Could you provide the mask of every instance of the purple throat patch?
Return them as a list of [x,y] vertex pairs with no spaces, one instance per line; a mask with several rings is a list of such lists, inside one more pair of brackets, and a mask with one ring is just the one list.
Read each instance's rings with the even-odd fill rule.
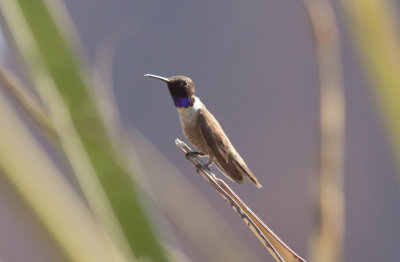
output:
[[173,100],[176,107],[187,107],[193,105],[192,102],[193,98],[189,97],[173,97]]

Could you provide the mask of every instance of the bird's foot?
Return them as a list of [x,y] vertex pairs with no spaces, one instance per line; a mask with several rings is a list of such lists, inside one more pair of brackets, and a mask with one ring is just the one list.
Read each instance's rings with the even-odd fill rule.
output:
[[210,155],[210,157],[207,163],[203,164],[203,163],[196,165],[196,170],[198,174],[199,172],[199,170],[202,169],[207,169],[205,170],[210,171],[210,167],[213,163],[213,159]]
[[200,170],[200,169],[204,169],[208,171],[210,170],[210,164],[206,163],[204,164],[197,164],[196,166],[196,170],[198,174]]
[[193,151],[191,152],[187,152],[185,155],[188,160],[191,156],[205,156],[205,154],[201,152]]

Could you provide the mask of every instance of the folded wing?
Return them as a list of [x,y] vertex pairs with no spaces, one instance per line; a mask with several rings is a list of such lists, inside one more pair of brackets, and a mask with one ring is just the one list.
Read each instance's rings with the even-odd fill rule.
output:
[[258,187],[262,187],[254,175],[249,169],[241,157],[240,157],[231,144],[228,138],[214,117],[206,109],[202,109],[199,115],[199,120],[200,132],[202,136],[210,148],[214,155],[214,160],[216,164],[225,174],[229,178],[238,183],[244,183],[244,178],[242,177],[246,176]]

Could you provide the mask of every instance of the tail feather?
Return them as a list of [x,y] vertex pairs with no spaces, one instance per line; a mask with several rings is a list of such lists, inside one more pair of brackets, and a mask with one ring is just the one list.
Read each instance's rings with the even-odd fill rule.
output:
[[250,170],[244,162],[242,159],[242,161],[238,161],[234,160],[232,161],[235,166],[237,170],[239,170],[241,174],[248,177],[258,188],[262,188],[262,186],[259,182],[255,176]]
[[230,161],[226,164],[221,164],[216,158],[215,161],[214,161],[219,170],[228,178],[232,181],[240,184],[244,183],[244,179],[243,175],[239,172],[238,172],[237,168],[233,165],[229,165]]
[[244,183],[244,178],[245,176],[257,186],[255,187],[262,188],[262,186],[257,179],[244,162],[245,161],[241,160],[238,161],[231,158],[230,157],[228,163],[224,165],[220,163],[216,158],[215,161],[214,161],[219,170],[227,177],[231,180],[235,182],[240,184]]

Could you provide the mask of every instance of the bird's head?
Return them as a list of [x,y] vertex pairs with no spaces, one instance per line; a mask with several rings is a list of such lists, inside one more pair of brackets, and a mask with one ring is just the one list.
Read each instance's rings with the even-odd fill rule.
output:
[[149,74],[144,75],[150,77],[166,82],[172,98],[174,102],[176,107],[185,107],[192,106],[194,102],[195,87],[193,81],[189,78],[185,76],[174,76],[167,78],[155,75]]

